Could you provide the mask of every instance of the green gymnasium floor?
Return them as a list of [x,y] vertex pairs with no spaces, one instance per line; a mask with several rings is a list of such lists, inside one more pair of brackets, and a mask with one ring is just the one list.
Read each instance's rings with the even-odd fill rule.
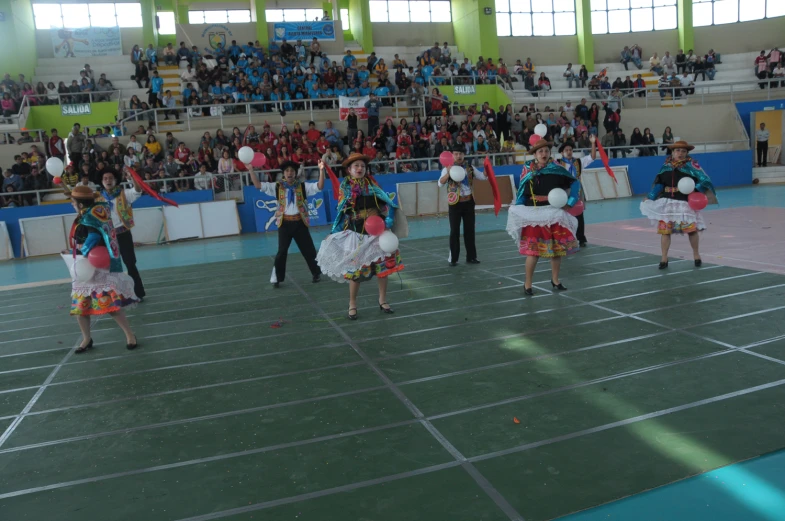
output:
[[299,253],[290,254],[288,280],[276,291],[268,283],[272,262],[266,258],[143,271],[149,299],[129,313],[141,345],[135,352],[125,350],[123,335],[108,317],[95,325],[95,350],[82,356],[70,354],[80,335],[68,314],[69,286],[59,285],[4,292],[0,301],[0,434],[0,518],[4,520],[164,520],[463,521],[522,519],[529,521],[553,519],[785,447],[785,276],[711,265],[696,269],[690,261],[673,259],[667,272],[657,271],[657,256],[594,245],[563,262],[562,279],[569,291],[550,294],[548,263],[539,264],[534,298],[522,295],[523,261],[506,233],[478,234],[481,266],[447,267],[447,238],[404,241],[401,250],[407,270],[391,281],[388,299],[397,312],[389,317],[378,312],[375,282],[363,284],[358,322],[345,319],[349,287],[326,280],[314,286]]

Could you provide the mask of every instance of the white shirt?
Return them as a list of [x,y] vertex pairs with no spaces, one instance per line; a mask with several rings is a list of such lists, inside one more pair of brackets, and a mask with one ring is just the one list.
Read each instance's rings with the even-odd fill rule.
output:
[[[277,183],[263,182],[262,181],[260,189],[261,192],[273,197],[277,197]],[[315,195],[320,192],[317,182],[304,182],[306,197]],[[299,211],[295,203],[288,203],[288,194],[286,194],[287,204],[283,215],[299,215]]]
[[581,166],[581,174],[592,162],[596,161],[591,157],[591,154],[586,154],[581,157],[569,159],[562,157],[562,161],[570,163],[566,169],[572,174],[576,177],[578,177],[578,173],[572,161],[576,159],[580,160]]
[[[460,196],[464,197],[472,194],[472,190],[468,183],[460,182]],[[474,179],[483,181],[487,179],[486,175],[482,172],[476,169],[473,170]],[[448,182],[442,183],[441,179],[436,183],[440,187],[444,186]],[[447,174],[447,168],[443,168],[441,174],[442,177]],[[467,165],[455,165],[463,168]]]
[[[119,215],[116,205],[116,197],[110,201],[111,208],[111,212],[113,227],[116,228],[123,226],[123,223]],[[126,200],[129,205],[132,205],[142,194],[142,192],[138,192],[133,188],[123,189],[125,196]]]
[[762,130],[758,129],[756,132],[756,140],[759,142],[763,142],[768,141],[770,134],[768,130]]
[[210,189],[210,184],[209,173],[204,173],[198,172],[194,177],[194,181],[195,189],[200,190],[206,190]]

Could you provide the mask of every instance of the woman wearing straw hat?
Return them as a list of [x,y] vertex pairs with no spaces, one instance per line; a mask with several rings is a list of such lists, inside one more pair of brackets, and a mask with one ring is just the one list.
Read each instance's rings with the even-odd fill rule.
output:
[[[122,309],[139,301],[134,292],[134,281],[124,273],[118,244],[113,226],[109,205],[102,202],[96,202],[96,194],[87,186],[77,186],[68,194],[78,215],[73,224],[70,237],[72,252],[66,252],[73,260],[72,304],[70,314],[75,315],[84,338],[75,352],[82,353],[93,347],[90,320],[90,316],[109,314],[125,333],[128,350],[137,348],[137,340]],[[109,259],[108,269],[92,267],[92,261],[85,262],[91,251],[99,252],[102,247],[106,248]],[[90,277],[86,275],[93,271]]]
[[385,228],[390,229],[400,238],[406,237],[408,232],[405,215],[395,212],[399,207],[368,173],[368,164],[372,159],[359,153],[352,153],[342,164],[346,176],[338,187],[339,200],[331,233],[322,243],[317,256],[317,261],[323,273],[337,282],[349,282],[349,306],[348,319],[357,320],[357,299],[360,283],[375,276],[378,282],[380,310],[384,313],[394,313],[386,298],[388,276],[404,269],[399,250],[389,253],[382,249],[379,236],[369,235],[365,222],[374,215],[384,219]]
[[533,295],[532,289],[534,270],[540,257],[551,259],[551,286],[560,291],[566,290],[559,280],[560,265],[562,257],[575,253],[580,249],[576,237],[578,220],[560,207],[550,206],[549,195],[553,189],[561,189],[568,193],[567,206],[572,206],[579,201],[580,183],[570,172],[552,160],[550,148],[552,144],[541,138],[530,150],[535,159],[526,162],[522,171],[515,204],[510,207],[508,214],[507,231],[518,244],[520,253],[526,256],[524,294]]
[[687,154],[695,147],[684,141],[678,141],[668,146],[671,154],[654,180],[652,188],[647,197],[640,205],[641,213],[657,225],[657,230],[661,237],[662,256],[658,269],[666,269],[668,265],[668,253],[671,243],[672,233],[687,234],[693,251],[694,265],[700,267],[702,262],[699,252],[699,239],[698,232],[704,230],[706,226],[700,211],[694,210],[687,201],[691,190],[680,191],[679,183],[682,179],[689,178],[694,182],[694,190],[705,194],[709,204],[717,204],[715,190],[709,177],[702,169],[699,164]]

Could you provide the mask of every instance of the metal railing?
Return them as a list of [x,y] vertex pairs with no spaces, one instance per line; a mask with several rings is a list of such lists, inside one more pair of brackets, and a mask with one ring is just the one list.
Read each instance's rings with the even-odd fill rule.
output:
[[[0,131],[0,145],[11,144],[15,144],[20,145],[41,143],[45,148],[42,152],[47,153],[48,143],[44,139],[45,129],[28,129],[23,131]],[[24,143],[19,143],[19,141],[25,133],[34,140],[33,141]],[[14,138],[15,134],[19,137]]]

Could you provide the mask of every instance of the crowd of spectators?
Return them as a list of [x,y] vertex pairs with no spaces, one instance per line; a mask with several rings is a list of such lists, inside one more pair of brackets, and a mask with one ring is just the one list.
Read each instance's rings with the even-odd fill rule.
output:
[[759,56],[755,58],[754,65],[754,71],[757,78],[761,80],[766,80],[759,83],[761,89],[768,87],[772,88],[781,86],[785,87],[785,68],[782,66],[785,65],[785,54],[776,47],[768,52],[764,50],[760,52]]

